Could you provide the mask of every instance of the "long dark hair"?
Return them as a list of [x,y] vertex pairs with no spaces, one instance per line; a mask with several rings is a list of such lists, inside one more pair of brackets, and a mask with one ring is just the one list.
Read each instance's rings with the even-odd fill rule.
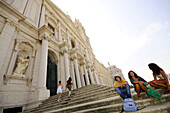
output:
[[139,78],[139,77],[135,72],[131,70],[131,71],[128,72],[128,76],[130,80],[132,77],[130,74],[130,72],[133,72],[135,77],[135,78]]
[[70,76],[68,80],[71,81],[72,81],[72,78]]
[[70,76],[68,80],[67,79],[67,84],[71,84],[72,78]]
[[158,75],[159,75],[161,70],[163,71],[163,69],[158,66],[158,65],[154,63],[150,63],[149,65],[148,63],[149,68],[153,71],[153,74]]

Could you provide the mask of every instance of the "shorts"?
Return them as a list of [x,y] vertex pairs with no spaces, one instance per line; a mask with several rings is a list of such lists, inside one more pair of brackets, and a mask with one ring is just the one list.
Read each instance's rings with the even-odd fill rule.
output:
[[152,83],[155,81],[165,81],[165,79],[161,79],[157,80],[149,81]]
[[71,85],[67,85],[67,87],[69,90],[70,92],[71,90]]

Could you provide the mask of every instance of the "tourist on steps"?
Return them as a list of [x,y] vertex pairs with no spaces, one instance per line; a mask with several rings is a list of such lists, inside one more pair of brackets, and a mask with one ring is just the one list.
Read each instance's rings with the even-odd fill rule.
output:
[[58,98],[58,102],[61,102],[61,96],[63,85],[62,86],[61,81],[59,81],[59,83],[57,87],[57,94],[59,94]]
[[[144,83],[147,83],[147,81],[146,81],[141,77],[137,75],[134,71],[129,71],[128,76],[130,80],[130,81],[134,86],[134,88],[137,93],[139,99],[142,100],[142,98],[140,94],[141,90],[143,90],[147,95],[147,90]],[[148,97],[150,97],[149,95]]]
[[71,93],[71,89],[73,84],[72,81],[71,77],[69,77],[69,79],[67,81],[66,88],[70,89],[69,90],[69,94],[68,97],[70,97]]
[[129,85],[127,81],[123,79],[117,74],[116,73],[115,78],[114,87],[118,94],[119,92],[120,96],[124,99],[127,98],[131,98],[130,86]]
[[[152,87],[165,89],[165,94],[170,93],[170,88],[169,83],[168,76],[164,71],[163,69],[158,66],[158,65],[154,63],[151,63],[148,65],[150,69],[151,71],[152,69],[154,80],[149,82],[149,83]],[[158,78],[160,79],[157,79]]]

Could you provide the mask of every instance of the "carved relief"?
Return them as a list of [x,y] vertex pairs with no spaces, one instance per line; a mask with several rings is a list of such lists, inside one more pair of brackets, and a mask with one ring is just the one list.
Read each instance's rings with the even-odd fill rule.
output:
[[13,73],[15,74],[24,75],[25,72],[28,66],[29,62],[29,56],[26,56],[25,58],[24,54],[22,54],[18,56],[17,60],[16,67]]

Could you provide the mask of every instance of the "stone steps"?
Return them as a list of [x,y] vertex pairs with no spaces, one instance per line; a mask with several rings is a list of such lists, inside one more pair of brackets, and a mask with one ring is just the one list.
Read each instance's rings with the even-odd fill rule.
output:
[[[107,100],[107,102],[116,100],[118,98],[112,97],[110,98],[104,99],[97,101],[95,101],[83,104],[72,106],[71,106],[64,108],[53,110],[46,112],[42,112],[45,113],[54,113],[58,112],[71,113],[71,112],[76,113],[100,113],[107,112],[120,111],[122,108],[122,103],[115,103],[117,104],[110,102],[112,103],[107,104],[102,106],[96,106],[96,104],[98,105],[98,103],[105,103]],[[151,105],[161,103],[170,101],[170,94],[166,94],[168,95],[163,95],[161,99],[154,99],[156,98],[151,99],[137,100],[135,101],[138,107],[142,107]]]
[[[86,90],[88,89],[80,91],[74,91],[73,89],[72,94],[76,94],[73,96],[81,96],[88,93],[88,92],[92,93],[97,92],[108,89],[111,89],[111,87],[100,86],[90,89]],[[52,98],[50,98],[45,102],[50,101],[54,99],[57,99],[58,97],[58,95],[54,95],[56,96],[52,96]],[[62,97],[60,98],[64,98],[68,96],[68,92],[64,92],[63,94],[62,92]],[[112,89],[113,89],[113,88],[112,87]]]
[[[57,97],[54,99],[49,101],[48,99],[48,101],[44,101],[42,105],[41,105],[37,108],[31,109],[35,111],[42,109],[41,110],[43,109],[41,108],[48,110],[49,107],[51,109],[54,108],[58,107],[56,108],[66,107],[66,106],[78,104],[91,101],[94,100],[100,99],[113,96],[113,92],[115,92],[113,88],[109,87],[103,87],[103,89],[100,89],[96,91],[87,92],[87,90],[85,94],[81,95],[79,95],[83,93],[82,92],[77,94],[77,96],[75,92],[75,97],[73,96],[70,101],[63,101],[69,99],[66,97],[67,98],[61,101],[63,102],[59,103],[57,101]],[[30,111],[31,110],[26,110],[26,112]],[[67,103],[66,105],[62,105],[65,103]],[[88,99],[87,97],[88,94]]]
[[[101,89],[97,91],[85,92],[86,93],[76,94],[76,93],[71,97],[73,98],[70,98],[72,102],[78,100],[80,100],[84,98],[87,98],[87,94],[89,99],[91,97],[93,97],[97,96],[95,97],[105,94],[109,95],[107,94],[111,94],[111,96],[115,95],[116,93],[114,89],[108,88],[103,88],[105,89]],[[46,106],[48,104],[56,103],[57,99],[56,97],[55,99],[48,101],[45,102]],[[69,102],[67,101],[68,99],[65,95],[65,97],[62,96],[61,100],[62,98],[62,102],[60,103]]]
[[[75,95],[82,94],[83,94],[87,92],[87,88],[89,92],[93,91],[97,91],[96,92],[100,89],[106,88],[106,86],[96,85],[98,86],[91,85],[93,86],[90,85],[88,86],[86,87],[88,88],[84,87],[84,89],[80,88],[80,90],[75,89],[77,90],[72,90],[72,94],[77,94]],[[48,101],[58,98],[58,95],[55,95],[51,97],[47,100],[44,102]],[[64,98],[68,96],[68,91],[62,93],[62,97],[60,98],[64,97]],[[90,88],[90,86],[91,86],[91,87]]]
[[[97,85],[91,85],[84,87],[71,91],[75,94],[69,99],[67,98],[68,92],[64,92],[62,95],[62,102],[58,103],[57,100],[58,96],[56,95],[51,97],[45,101],[39,107],[24,111],[24,113],[43,113],[41,112],[48,113],[56,113],[54,112],[68,113],[72,112],[79,113],[85,112],[89,113],[108,112],[114,112],[118,111],[122,108],[122,104],[123,100],[118,96],[114,89],[115,88],[105,86]],[[132,94],[132,99],[137,103],[138,107],[142,107],[146,105],[153,105],[162,102],[166,102],[170,101],[170,94],[165,95],[164,94],[160,100],[156,99],[148,99],[146,94],[144,92],[140,95],[145,99],[143,100],[138,100],[137,94],[135,93]],[[163,90],[158,90],[158,92],[163,93]]]

